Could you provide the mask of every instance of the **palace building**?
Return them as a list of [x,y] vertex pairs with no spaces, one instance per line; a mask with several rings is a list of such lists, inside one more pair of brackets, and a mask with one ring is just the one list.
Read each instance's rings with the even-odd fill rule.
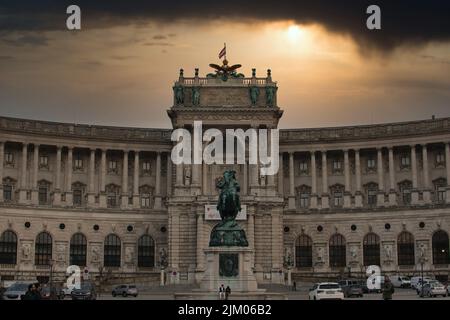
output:
[[[172,129],[96,126],[0,117],[0,272],[1,280],[48,278],[51,272],[55,278],[64,279],[68,265],[77,265],[95,275],[105,271],[112,277],[143,279],[159,284],[162,269],[168,283],[196,285],[205,273],[205,250],[208,246],[210,232],[216,221],[214,210],[218,196],[216,183],[226,169],[234,169],[241,188],[241,201],[245,210],[239,219],[255,257],[249,263],[259,283],[285,283],[288,273],[290,279],[318,277],[331,278],[344,275],[361,276],[369,265],[379,265],[383,273],[418,274],[422,268],[427,273],[446,280],[449,272],[450,188],[450,118],[372,125],[308,129],[280,129],[279,159],[280,168],[276,176],[260,176],[257,165],[241,164],[227,165],[173,165],[170,155],[174,143],[171,139]],[[168,111],[173,127],[192,130],[194,120],[202,121],[204,128],[268,128],[276,128],[283,113],[277,103],[277,83],[273,81],[269,69],[266,77],[257,77],[254,69],[251,78],[237,73],[225,63],[214,73],[200,78],[197,68],[194,77],[185,77],[182,69],[174,87],[174,101]]]

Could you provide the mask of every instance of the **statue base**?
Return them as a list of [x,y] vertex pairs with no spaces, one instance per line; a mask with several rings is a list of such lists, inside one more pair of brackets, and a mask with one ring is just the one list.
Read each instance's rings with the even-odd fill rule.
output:
[[225,287],[230,286],[232,292],[264,292],[265,290],[258,290],[256,278],[252,269],[252,262],[253,250],[248,248],[236,247],[229,247],[225,248],[209,248],[204,251],[206,256],[206,271],[200,283],[200,289],[204,291],[214,292],[218,292],[218,289],[223,283]]
[[245,231],[237,224],[235,220],[225,220],[216,225],[211,232],[209,246],[212,247],[226,246],[228,247],[232,246],[243,247],[248,247],[248,240],[247,242]]

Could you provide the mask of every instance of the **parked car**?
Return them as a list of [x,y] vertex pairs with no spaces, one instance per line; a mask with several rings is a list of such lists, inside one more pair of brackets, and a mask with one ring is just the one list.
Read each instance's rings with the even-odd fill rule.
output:
[[425,280],[425,278],[423,282],[424,283],[420,282],[416,285],[416,291],[417,295],[420,295],[422,291],[422,286],[425,286],[427,284],[439,284],[439,281],[432,279],[431,280],[429,279]]
[[[421,283],[422,277],[420,276],[415,276],[410,279],[411,287],[411,288],[416,289],[417,289],[417,285],[418,285],[420,281]],[[431,277],[427,276],[423,277],[424,280],[434,280]]]
[[444,297],[448,296],[447,295],[447,290],[444,285],[439,282],[435,281],[437,282],[433,282],[425,283],[423,286],[423,290],[421,290],[420,297],[425,297],[423,296],[431,297],[435,297],[439,295],[441,295]]
[[112,291],[112,296],[115,297],[118,295],[122,295],[123,297],[127,297],[128,295],[136,297],[138,296],[138,291],[135,285],[122,285],[115,287]]
[[334,283],[329,282],[325,283],[318,283],[316,284],[310,289],[309,294],[309,299],[312,300],[327,300],[325,299],[332,300],[342,300],[344,299],[344,295],[342,290],[338,283]]
[[411,287],[411,280],[409,277],[398,275],[390,275],[389,278],[394,287],[403,288],[407,288]]
[[79,289],[75,288],[72,290],[71,294],[72,300],[96,300],[97,296],[95,288],[95,286],[92,282],[88,281],[84,282],[82,282]]
[[44,286],[41,291],[41,299],[46,300],[60,300],[64,299],[65,295],[64,291],[60,288],[57,286],[52,286],[50,291],[50,286]]
[[342,280],[338,282],[344,294],[344,297],[350,297],[354,296],[361,297],[363,296],[363,288],[360,284],[358,280],[353,279],[349,279],[347,280]]
[[29,285],[30,285],[37,282],[35,281],[18,281],[10,286],[3,294],[4,299],[7,300],[21,300],[28,290]]

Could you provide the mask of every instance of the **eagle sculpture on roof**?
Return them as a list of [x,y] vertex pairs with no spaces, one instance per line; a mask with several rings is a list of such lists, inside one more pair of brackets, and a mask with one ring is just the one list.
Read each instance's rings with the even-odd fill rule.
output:
[[229,67],[228,62],[225,58],[223,61],[223,65],[221,66],[220,66],[216,64],[210,64],[209,66],[214,69],[215,69],[216,73],[214,74],[211,73],[206,76],[215,78],[220,77],[223,81],[227,81],[229,77],[238,78],[242,78],[245,76],[241,73],[237,73],[236,70],[242,66],[241,64],[237,64],[230,66]]

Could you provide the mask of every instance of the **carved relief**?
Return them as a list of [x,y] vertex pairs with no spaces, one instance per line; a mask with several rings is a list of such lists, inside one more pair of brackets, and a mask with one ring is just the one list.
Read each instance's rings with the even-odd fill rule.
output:
[[134,257],[135,253],[134,251],[134,247],[129,246],[125,248],[125,263],[132,264],[134,264]]
[[22,256],[22,260],[31,260],[31,251],[32,247],[31,243],[23,243],[21,249]]
[[101,249],[100,246],[96,245],[93,245],[91,248],[91,261],[92,263],[96,263],[100,262],[100,253]]

